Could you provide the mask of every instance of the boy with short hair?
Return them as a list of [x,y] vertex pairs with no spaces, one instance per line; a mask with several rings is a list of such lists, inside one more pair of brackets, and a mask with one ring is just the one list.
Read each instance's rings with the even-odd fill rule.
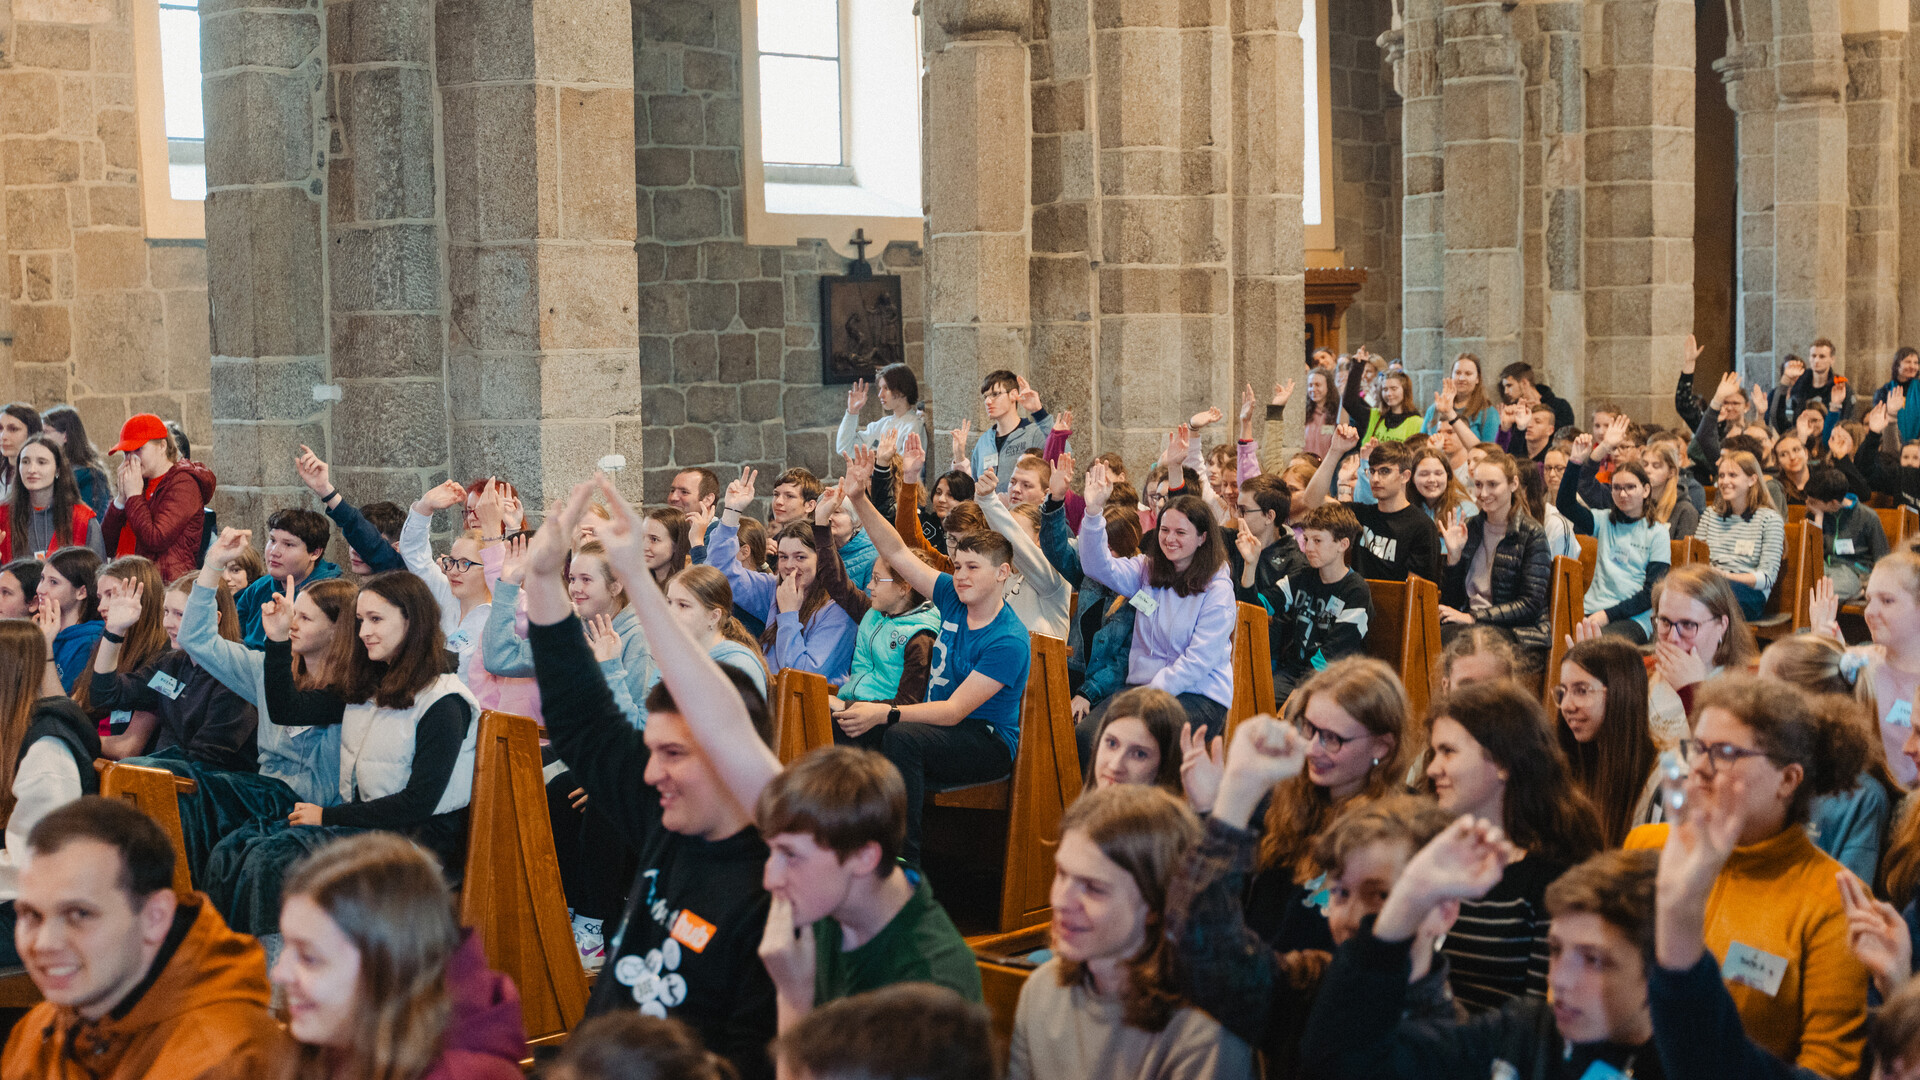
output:
[[242,590],[234,599],[240,617],[244,644],[253,649],[265,649],[266,637],[260,617],[261,607],[278,592],[292,600],[301,588],[310,583],[340,577],[341,569],[323,557],[330,535],[329,518],[313,511],[297,508],[284,508],[274,512],[267,520],[268,535],[263,554],[266,573]]
[[1363,653],[1372,616],[1371,591],[1364,576],[1347,566],[1348,553],[1363,530],[1348,504],[1324,503],[1308,512],[1301,523],[1301,550],[1307,566],[1280,581],[1273,619],[1275,701],[1283,701],[1296,685],[1337,658]]
[[1036,453],[1029,452],[1022,455],[1015,464],[1013,477],[1005,488],[1006,498],[1010,506],[1030,505],[1041,506],[1047,499],[1054,471],[1052,467]]
[[1861,596],[1874,563],[1889,551],[1889,543],[1878,515],[1874,510],[1860,505],[1858,498],[1849,491],[1845,474],[1831,465],[1815,465],[1809,471],[1809,478],[1803,490],[1807,511],[1807,523],[1821,530],[1825,571],[1832,582],[1836,599],[1844,604]]
[[770,533],[777,533],[780,527],[796,522],[805,522],[812,516],[816,503],[824,489],[822,482],[805,468],[796,466],[785,471],[775,484],[770,502]]
[[779,1031],[788,1031],[817,1005],[901,982],[936,983],[978,1003],[983,993],[974,955],[919,873],[897,864],[906,831],[906,791],[899,772],[879,754],[845,745],[815,749],[787,766],[760,792],[755,821],[771,852],[763,881],[773,898],[760,953],[778,993]]
[[1012,547],[1002,534],[987,530],[951,537],[952,574],[941,573],[912,555],[904,541],[866,495],[875,462],[872,450],[857,446],[841,484],[881,556],[909,587],[933,600],[942,617],[926,702],[899,707],[876,702],[850,703],[835,716],[842,730],[855,739],[882,725],[881,751],[902,773],[907,795],[907,834],[902,854],[909,865],[919,865],[921,812],[928,782],[947,785],[991,782],[1009,774],[1019,739],[1020,712],[1031,660],[1030,636],[1002,595],[1002,585],[1014,573]]
[[[1414,451],[1402,442],[1381,442],[1372,446],[1365,464],[1376,504],[1354,503],[1349,505],[1361,528],[1354,565],[1363,578],[1403,582],[1411,572],[1439,584],[1443,552],[1439,530],[1424,509],[1412,505],[1407,493],[1411,484]],[[1323,504],[1338,472],[1340,460],[1358,445],[1358,435],[1351,426],[1337,427],[1328,452],[1303,495],[1309,509]]]
[[[1050,427],[1049,418],[1039,395],[1023,377],[1003,369],[990,372],[981,383],[981,394],[989,422],[973,445],[970,456],[970,474],[978,478],[989,465],[995,466],[1002,492],[1011,483],[1018,460],[1028,451],[1043,452]],[[1024,419],[1019,415],[1023,406],[1031,416]]]
[[1573,426],[1576,418],[1571,405],[1554,394],[1550,386],[1537,382],[1534,369],[1527,362],[1514,362],[1500,371],[1500,383],[1503,402],[1510,403],[1545,404],[1551,413],[1555,430]]

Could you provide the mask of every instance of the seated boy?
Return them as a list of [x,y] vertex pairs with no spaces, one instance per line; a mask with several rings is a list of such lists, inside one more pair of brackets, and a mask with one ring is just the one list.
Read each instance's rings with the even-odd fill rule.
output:
[[1300,523],[1300,549],[1308,565],[1280,581],[1272,624],[1275,665],[1275,701],[1283,701],[1295,686],[1333,660],[1362,652],[1372,617],[1371,591],[1365,578],[1347,566],[1347,556],[1362,528],[1348,504],[1333,502],[1314,507]]
[[1832,579],[1836,599],[1843,604],[1862,596],[1874,563],[1888,552],[1889,544],[1879,517],[1873,509],[1860,505],[1858,498],[1848,490],[1848,482],[1842,470],[1829,465],[1814,465],[1803,491],[1807,509],[1807,524],[1821,529],[1826,575]]

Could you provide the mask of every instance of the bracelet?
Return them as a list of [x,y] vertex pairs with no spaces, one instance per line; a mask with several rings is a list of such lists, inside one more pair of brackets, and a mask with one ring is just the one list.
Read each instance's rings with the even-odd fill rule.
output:
[[340,495],[336,488],[328,492],[327,494],[320,497],[323,505]]
[[103,630],[101,637],[106,642],[118,645],[124,643],[126,639],[123,635],[117,635],[110,631]]

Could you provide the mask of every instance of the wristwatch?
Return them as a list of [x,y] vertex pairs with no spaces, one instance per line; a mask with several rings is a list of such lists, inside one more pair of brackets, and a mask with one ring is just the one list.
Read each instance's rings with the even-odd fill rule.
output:
[[901,719],[901,709],[897,705],[889,708],[886,721],[886,726],[891,726],[898,723]]

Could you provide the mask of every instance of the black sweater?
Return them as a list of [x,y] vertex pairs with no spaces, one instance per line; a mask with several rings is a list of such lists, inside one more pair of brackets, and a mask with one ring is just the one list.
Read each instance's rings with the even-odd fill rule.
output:
[[1541,997],[1516,998],[1497,1011],[1481,1013],[1459,1023],[1401,1020],[1411,971],[1410,940],[1391,944],[1374,938],[1370,916],[1359,933],[1338,949],[1322,981],[1301,1048],[1304,1074],[1331,1080],[1479,1080],[1504,1074],[1494,1071],[1494,1061],[1508,1062],[1516,1080],[1579,1080],[1597,1059],[1625,1072],[1630,1064],[1635,1080],[1661,1080],[1675,1073],[1664,1072],[1655,1045],[1569,1044],[1558,1032],[1550,1006]]
[[[225,686],[179,650],[169,650],[145,667],[129,673],[92,673],[89,698],[96,709],[108,710],[142,710],[154,713],[160,724],[149,747],[142,752],[179,746],[189,760],[221,770],[252,773],[259,769],[256,740],[257,714],[254,706]],[[154,685],[168,686],[172,693],[164,693]]]
[[[414,758],[408,782],[398,793],[370,800],[345,802],[322,810],[322,825],[401,831],[436,852],[448,872],[457,876],[464,867],[467,809],[437,815],[433,813],[450,783],[473,711],[463,698],[449,693],[428,708],[416,727]],[[348,703],[340,694],[330,689],[302,690],[295,688],[289,642],[268,640],[265,649],[265,695],[269,721],[284,726],[327,726],[341,723]]]
[[618,710],[575,616],[553,625],[529,624],[528,635],[551,744],[591,799],[639,854],[639,871],[617,930],[607,936],[607,960],[588,1007],[589,1016],[638,1006],[692,1026],[709,1049],[730,1059],[745,1080],[770,1080],[774,1071],[764,1049],[776,1028],[775,991],[757,952],[771,900],[760,882],[769,851],[752,825],[717,842],[672,832],[663,823],[658,789],[641,781],[651,756],[643,732],[634,729]]

